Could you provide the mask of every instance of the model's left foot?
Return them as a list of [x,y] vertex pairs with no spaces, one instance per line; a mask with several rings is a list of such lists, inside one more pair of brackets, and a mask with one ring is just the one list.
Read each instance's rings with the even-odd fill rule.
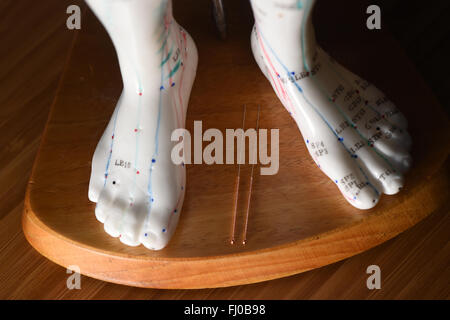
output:
[[252,4],[256,22],[251,38],[253,52],[257,63],[272,85],[280,100],[296,122],[302,134],[310,154],[318,166],[337,186],[347,201],[357,208],[367,209],[376,205],[381,194],[396,194],[403,185],[403,173],[412,165],[409,150],[412,141],[406,130],[407,121],[391,102],[374,86],[356,76],[334,61],[315,43],[313,30],[309,14],[314,1],[279,0],[253,0]]

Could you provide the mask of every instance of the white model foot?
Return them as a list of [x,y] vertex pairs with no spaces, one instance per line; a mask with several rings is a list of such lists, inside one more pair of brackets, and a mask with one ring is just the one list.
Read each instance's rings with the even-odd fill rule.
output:
[[403,173],[411,166],[411,158],[408,152],[412,142],[406,130],[407,121],[391,102],[374,86],[356,76],[332,60],[315,42],[310,13],[314,1],[278,0],[252,0],[256,23],[251,36],[252,48],[257,63],[272,85],[277,95],[296,122],[303,136],[309,152],[318,166],[337,186],[349,203],[360,209],[372,208],[378,201],[381,193],[396,194],[403,185]]
[[188,101],[196,71],[198,57],[196,48],[192,39],[172,18],[170,1],[147,1],[141,0],[123,1],[91,0],[87,2],[105,26],[113,41],[117,52],[124,84],[124,88],[111,119],[98,144],[93,157],[88,199],[97,203],[95,214],[98,220],[103,223],[105,231],[113,237],[119,237],[122,243],[132,246],[141,244],[150,249],[159,250],[166,246],[175,230],[183,202],[185,190],[185,164],[175,165],[171,159],[171,151],[175,143],[171,141],[172,130],[184,127]]

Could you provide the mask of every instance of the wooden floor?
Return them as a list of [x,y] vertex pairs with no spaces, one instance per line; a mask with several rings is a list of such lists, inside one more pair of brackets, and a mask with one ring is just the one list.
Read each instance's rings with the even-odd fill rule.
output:
[[[76,33],[65,28],[65,10],[69,4],[78,3],[84,9],[84,3],[77,1],[46,0],[33,5],[27,0],[5,1],[0,4],[0,37],[6,45],[0,47],[0,148],[0,273],[0,298],[17,299],[202,299],[288,299],[355,298],[359,299],[374,298],[423,298],[428,299],[449,298],[450,260],[449,231],[450,223],[448,209],[434,213],[416,226],[395,238],[369,251],[346,260],[312,271],[282,279],[250,285],[218,289],[190,290],[157,290],[133,288],[108,283],[82,276],[81,290],[68,290],[66,286],[67,271],[49,261],[37,253],[26,241],[21,230],[21,217],[25,189],[47,116]],[[374,264],[380,266],[382,274],[382,289],[371,291],[366,288],[366,267]],[[330,30],[328,37],[334,35]]]

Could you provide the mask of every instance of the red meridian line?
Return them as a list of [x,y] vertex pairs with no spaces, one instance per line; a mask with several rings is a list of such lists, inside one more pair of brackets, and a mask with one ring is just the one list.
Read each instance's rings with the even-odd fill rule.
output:
[[[258,40],[260,44],[261,49],[262,49],[265,56],[269,63],[272,70],[276,75],[277,73],[273,65],[272,64],[271,60],[270,60],[264,47],[260,38],[260,36],[258,36]],[[278,89],[277,82],[275,82],[271,74],[269,73],[273,81],[276,90],[278,95],[281,96],[279,91]]]
[[[288,100],[290,107],[291,105],[290,111],[289,109],[287,110],[295,115],[296,115],[295,108],[294,109],[291,101],[289,97],[285,91],[283,86],[279,78],[277,76],[277,82],[275,82],[275,81],[271,74],[269,73],[270,76],[275,85],[276,90],[278,94],[279,95],[280,95],[277,84],[278,81],[278,84],[283,93],[283,97]],[[258,41],[263,52],[266,58],[269,63],[272,70],[275,75],[279,75],[279,74],[274,67],[269,56],[268,55],[260,36],[258,34]]]
[[[295,116],[296,114],[295,108],[294,108],[291,100],[289,96],[285,90],[283,84],[280,82],[279,82],[281,90],[282,88],[283,93],[287,99],[289,103],[290,107],[290,110]],[[278,81],[281,81],[278,79],[277,77]]]

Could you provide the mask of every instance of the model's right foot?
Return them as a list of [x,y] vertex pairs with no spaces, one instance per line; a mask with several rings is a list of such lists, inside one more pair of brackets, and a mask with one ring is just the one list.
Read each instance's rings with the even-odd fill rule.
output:
[[190,36],[176,23],[171,14],[170,1],[103,1],[93,0],[88,2],[107,29],[114,43],[119,59],[124,84],[124,88],[111,119],[97,146],[93,157],[89,191],[89,199],[97,204],[95,212],[97,219],[104,224],[105,231],[110,235],[131,246],[142,244],[150,249],[159,250],[166,246],[175,230],[183,202],[185,190],[185,168],[183,164],[177,165],[172,162],[171,152],[175,142],[171,142],[171,133],[178,128],[184,128],[188,101],[196,71],[198,55],[195,45]]
[[258,65],[271,83],[280,100],[298,124],[310,153],[317,165],[337,186],[349,203],[360,209],[372,208],[378,201],[381,193],[396,194],[403,185],[403,173],[411,166],[411,158],[408,152],[411,145],[411,140],[406,130],[407,123],[404,117],[380,91],[333,61],[315,42],[309,14],[314,1],[276,0],[251,0],[256,22],[251,38],[253,52]]

